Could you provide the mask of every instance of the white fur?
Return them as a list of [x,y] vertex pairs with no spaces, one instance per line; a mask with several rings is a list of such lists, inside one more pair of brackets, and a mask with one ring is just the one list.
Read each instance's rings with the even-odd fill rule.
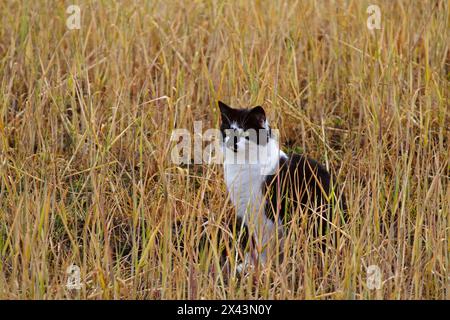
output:
[[[226,184],[231,200],[235,207],[238,215],[244,222],[254,236],[260,249],[261,258],[264,263],[266,256],[266,247],[274,236],[276,227],[272,220],[268,219],[265,214],[265,202],[263,191],[263,185],[267,175],[276,173],[278,166],[280,157],[286,157],[285,153],[280,150],[277,141],[271,137],[266,145],[258,145],[251,141],[241,138],[237,144],[238,149],[237,153],[226,147],[227,137],[222,148],[224,155],[224,176]],[[236,128],[234,123],[234,129],[241,130]],[[259,157],[255,156],[259,153]]]

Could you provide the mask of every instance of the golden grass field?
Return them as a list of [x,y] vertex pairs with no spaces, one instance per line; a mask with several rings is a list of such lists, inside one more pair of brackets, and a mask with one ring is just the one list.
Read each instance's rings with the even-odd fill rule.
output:
[[[450,129],[450,67],[449,34],[450,10],[448,1],[355,1],[94,1],[0,1],[0,299],[449,299]],[[185,128],[192,132],[194,121],[203,121],[203,130],[219,126],[218,98],[234,106],[264,106],[274,128],[280,129],[283,150],[301,152],[320,160],[345,188],[350,218],[337,242],[319,252],[301,224],[294,223],[286,242],[291,256],[280,265],[259,267],[243,277],[219,271],[219,230],[235,215],[228,199],[220,165],[177,166],[170,161],[172,129]],[[81,7],[81,29],[68,30],[66,8],[73,3]],[[369,30],[366,25],[369,4],[378,4],[381,10],[381,29]],[[67,289],[67,268],[73,264],[80,266],[82,289]],[[382,284],[378,290],[367,286],[367,269],[371,264],[380,267]],[[200,237],[207,238],[205,250],[199,250]],[[182,229],[173,230],[177,221]]]

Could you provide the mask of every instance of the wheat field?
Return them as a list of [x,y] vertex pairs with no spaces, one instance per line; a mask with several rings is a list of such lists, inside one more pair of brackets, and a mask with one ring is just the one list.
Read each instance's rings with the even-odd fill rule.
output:
[[[94,1],[0,1],[0,299],[449,299],[450,129],[450,67],[449,34],[450,10],[448,1],[355,1]],[[194,121],[202,121],[203,130],[218,127],[220,120],[217,99],[239,107],[263,105],[285,151],[303,153],[319,160],[335,175],[347,198],[349,220],[338,240],[319,252],[301,221],[293,223],[286,244],[291,255],[276,267],[269,264],[251,270],[244,276],[220,269],[220,250],[226,242],[219,236],[235,212],[227,196],[221,165],[196,164],[176,165],[171,160],[173,129],[194,130]],[[380,6],[380,29],[367,28],[367,7],[372,4]],[[80,29],[69,29],[66,23],[71,14],[65,11],[72,4],[80,6],[81,20]],[[79,267],[82,287],[75,289],[67,287],[69,266]],[[381,285],[373,289],[367,281],[370,265],[380,268]],[[227,247],[232,258],[238,248]],[[231,269],[235,270],[236,260],[230,259]]]

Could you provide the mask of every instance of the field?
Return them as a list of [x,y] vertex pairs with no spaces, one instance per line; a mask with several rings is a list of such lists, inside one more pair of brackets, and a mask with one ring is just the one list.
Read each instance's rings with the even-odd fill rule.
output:
[[[92,1],[0,1],[0,299],[449,299],[450,216],[450,50],[450,10],[448,1],[356,1]],[[194,130],[194,121],[202,121],[203,130],[219,127],[218,99],[238,107],[264,106],[273,127],[278,129],[283,150],[303,153],[320,160],[344,187],[350,219],[338,240],[321,252],[300,222],[293,224],[286,243],[291,256],[275,267],[269,264],[241,276],[235,272],[221,273],[219,265],[219,231],[235,213],[227,195],[221,165],[195,164],[179,166],[170,160],[175,142],[170,139],[174,129]],[[65,11],[71,4],[80,5],[81,28],[69,29],[65,21],[73,15]],[[380,29],[369,29],[367,7],[373,3],[380,7]],[[369,265],[379,268],[380,284],[376,289],[367,281]],[[79,270],[80,288],[67,287],[68,279]],[[199,245],[206,238],[206,248]]]

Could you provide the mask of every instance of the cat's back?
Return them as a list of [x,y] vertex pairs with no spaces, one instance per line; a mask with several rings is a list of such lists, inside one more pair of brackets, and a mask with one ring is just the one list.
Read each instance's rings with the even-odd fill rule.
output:
[[[266,177],[266,188],[270,188],[273,196],[272,200],[281,197],[283,201],[285,197],[296,200],[294,201],[306,205],[311,203],[324,204],[328,201],[326,199],[330,189],[330,183],[331,177],[328,171],[319,162],[304,155],[298,154],[290,154],[285,157],[280,158],[279,168],[276,174]],[[278,197],[274,196],[278,194]]]
[[302,182],[306,183],[311,186],[320,184],[321,187],[325,189],[324,191],[328,193],[329,192],[330,182],[331,177],[329,173],[324,166],[317,161],[304,155],[298,154],[292,154],[285,160],[287,164],[286,168],[282,168],[282,170],[286,171],[295,179],[302,180],[296,182]]

